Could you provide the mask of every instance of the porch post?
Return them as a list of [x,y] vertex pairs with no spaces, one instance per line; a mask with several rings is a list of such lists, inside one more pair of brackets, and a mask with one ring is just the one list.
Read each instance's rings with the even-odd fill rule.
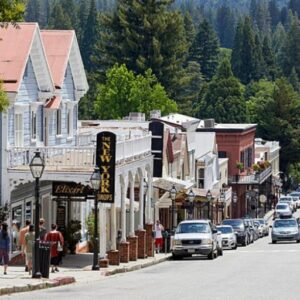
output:
[[105,208],[103,203],[100,202],[99,205],[99,223],[100,229],[99,231],[100,248],[99,250],[101,259],[102,258],[104,258],[106,253],[106,242],[107,244],[106,235],[106,208]]
[[126,242],[126,202],[125,204],[126,196],[126,191],[125,186],[123,183],[121,186],[121,232],[122,230],[121,238],[121,242]]
[[134,221],[134,179],[130,184],[130,236],[135,236]]
[[138,225],[139,230],[145,229],[144,228],[143,224],[144,222],[143,218],[144,210],[144,187],[143,176],[140,176],[139,193],[139,227]]
[[116,220],[116,210],[115,203],[112,203],[111,206],[111,250],[116,250],[117,247],[116,246],[117,231]]

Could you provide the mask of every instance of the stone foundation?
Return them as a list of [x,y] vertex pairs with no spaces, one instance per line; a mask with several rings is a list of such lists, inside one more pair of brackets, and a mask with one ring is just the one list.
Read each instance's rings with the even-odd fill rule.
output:
[[146,230],[141,229],[143,230],[138,230],[137,229],[136,234],[138,238],[138,258],[143,259],[147,257],[146,254]]
[[146,253],[148,257],[153,257],[154,255],[154,245],[153,228],[153,224],[146,224]]
[[109,262],[110,265],[119,265],[120,263],[120,254],[118,250],[112,250],[107,252],[107,255]]
[[120,262],[123,263],[128,263],[129,261],[129,242],[121,242],[119,246],[120,254]]
[[138,237],[136,236],[131,236],[127,238],[127,240],[129,243],[129,260],[132,261],[136,261],[138,257]]

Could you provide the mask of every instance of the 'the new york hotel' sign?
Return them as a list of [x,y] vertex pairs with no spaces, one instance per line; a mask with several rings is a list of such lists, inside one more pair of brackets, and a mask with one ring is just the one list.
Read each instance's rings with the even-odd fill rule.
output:
[[96,152],[97,154],[96,159],[96,163],[99,168],[101,176],[100,188],[98,195],[98,201],[108,203],[114,203],[115,181],[115,171],[116,149],[116,135],[111,132],[104,131],[97,134],[97,148]]

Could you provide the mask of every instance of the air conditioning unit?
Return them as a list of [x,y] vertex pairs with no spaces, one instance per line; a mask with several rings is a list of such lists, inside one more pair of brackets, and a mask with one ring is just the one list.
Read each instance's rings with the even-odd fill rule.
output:
[[207,128],[214,128],[215,122],[215,120],[213,119],[205,119],[204,122],[204,127]]

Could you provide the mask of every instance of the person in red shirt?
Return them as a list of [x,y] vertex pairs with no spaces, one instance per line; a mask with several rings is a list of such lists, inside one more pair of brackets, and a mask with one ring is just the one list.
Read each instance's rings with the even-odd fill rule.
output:
[[56,270],[57,272],[59,271],[58,267],[60,259],[59,254],[58,248],[63,247],[64,243],[64,239],[62,233],[57,230],[57,226],[56,224],[52,224],[51,227],[52,230],[48,233],[46,235],[45,240],[51,242],[51,262],[50,260],[51,267],[51,271],[53,274]]

